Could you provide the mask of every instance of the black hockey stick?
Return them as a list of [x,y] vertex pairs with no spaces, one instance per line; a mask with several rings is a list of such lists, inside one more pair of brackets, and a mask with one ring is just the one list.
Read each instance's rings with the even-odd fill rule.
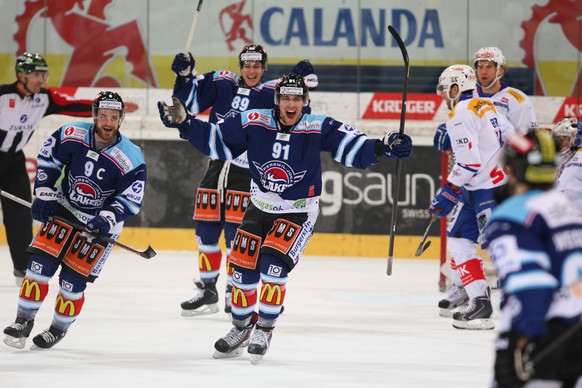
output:
[[[396,216],[400,186],[401,166],[401,159],[396,159],[396,171],[394,179],[395,183],[393,191],[393,198],[392,211],[390,225],[390,236],[388,257],[387,264],[387,275],[391,277],[393,261],[394,239],[396,226]],[[407,50],[401,38],[396,30],[390,25],[388,29],[400,48],[404,61],[405,73],[402,98],[402,102],[399,132],[399,138],[403,138],[407,100],[408,81],[410,73],[410,64]]]
[[419,256],[427,250],[431,243],[431,241],[430,240],[425,243],[426,240],[429,232],[432,226],[439,217],[438,213],[434,213],[436,214],[433,214],[430,221],[420,242],[416,252],[415,255],[417,257]]
[[559,348],[565,341],[569,340],[571,336],[575,334],[582,329],[582,320],[580,320],[567,329],[562,335],[557,338],[549,345],[544,348],[531,359],[532,360],[526,361],[522,366],[521,362],[516,362],[516,372],[518,377],[523,380],[529,380],[534,374],[535,370],[535,366],[539,364],[544,359]]
[[[154,257],[156,253],[150,245],[145,251],[140,251],[125,245],[107,236],[100,235],[86,228],[86,226],[82,224],[66,219],[57,216],[53,216],[54,218],[62,221],[67,223],[77,229],[96,237],[102,241],[107,243],[112,244],[147,259]],[[7,192],[0,189],[0,195],[11,200],[29,208],[31,207],[31,203]]]

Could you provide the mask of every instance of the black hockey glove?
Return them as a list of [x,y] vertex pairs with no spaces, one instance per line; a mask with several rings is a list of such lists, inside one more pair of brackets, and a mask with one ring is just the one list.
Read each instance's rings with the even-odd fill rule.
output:
[[188,53],[178,53],[175,57],[171,66],[171,68],[176,74],[180,76],[185,77],[191,74],[195,66],[195,61],[191,53],[187,52]]
[[178,97],[172,96],[173,105],[169,106],[163,101],[158,101],[158,107],[161,120],[166,127],[170,127],[179,128],[181,124],[185,121],[188,113],[184,104]]
[[524,386],[533,375],[533,370],[527,369],[527,365],[530,360],[535,349],[535,342],[530,342],[522,349],[517,348],[518,339],[520,338],[516,332],[507,332],[499,335],[495,343],[496,355],[494,366],[494,377],[498,388],[519,388]]
[[36,188],[35,191],[36,198],[34,200],[31,207],[31,214],[33,219],[42,222],[47,222],[52,215],[56,214],[59,205],[57,200],[58,196],[57,192],[48,188]]
[[392,132],[384,137],[383,142],[383,150],[385,154],[389,157],[394,157],[400,159],[405,159],[409,158],[412,151],[412,141],[409,135],[403,134],[401,139],[398,132]]
[[296,64],[294,68],[292,69],[292,73],[298,74],[303,77],[306,84],[309,90],[314,90],[318,85],[318,77],[315,73],[315,71],[309,60],[305,59]]

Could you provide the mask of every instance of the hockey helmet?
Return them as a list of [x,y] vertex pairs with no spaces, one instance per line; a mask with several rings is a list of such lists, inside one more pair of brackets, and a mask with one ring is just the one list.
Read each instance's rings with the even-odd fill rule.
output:
[[439,81],[437,87],[437,94],[442,96],[446,93],[450,100],[455,100],[458,95],[454,97],[450,95],[450,90],[453,85],[458,85],[459,89],[459,94],[468,91],[475,89],[476,85],[476,75],[473,69],[467,65],[458,64],[450,66],[443,71],[439,77]]
[[25,52],[18,56],[16,60],[15,71],[17,75],[20,71],[25,75],[29,74],[36,71],[43,72],[48,72],[48,65],[44,58],[40,54],[36,53]]
[[256,61],[261,63],[264,70],[267,70],[268,57],[266,52],[261,45],[256,45],[247,45],[243,48],[239,54],[239,68],[242,69],[244,62],[249,61]]
[[303,105],[307,106],[309,102],[309,95],[308,88],[302,76],[293,73],[289,73],[281,77],[277,82],[275,88],[275,95],[274,97],[276,105],[279,105],[280,97],[282,95],[292,95],[301,96],[303,100]]
[[558,171],[559,163],[559,157],[557,145],[550,131],[542,128],[532,128],[524,135],[516,133],[509,137],[503,147],[502,156],[502,162],[505,167],[509,167],[514,177],[519,181],[534,185],[553,185]]
[[120,110],[120,121],[123,120],[125,112],[124,108],[124,104],[122,99],[120,95],[114,92],[110,91],[101,91],[94,100],[92,104],[92,115],[95,120],[98,117],[99,109],[105,109]]
[[569,149],[574,143],[578,130],[579,123],[576,117],[565,117],[558,121],[553,127],[551,131],[556,141],[559,145],[562,151]]
[[496,47],[482,47],[474,54],[473,61],[473,67],[477,69],[478,61],[484,60],[488,61],[495,62],[497,66],[497,68],[501,67],[505,67],[506,63],[505,57],[500,49]]

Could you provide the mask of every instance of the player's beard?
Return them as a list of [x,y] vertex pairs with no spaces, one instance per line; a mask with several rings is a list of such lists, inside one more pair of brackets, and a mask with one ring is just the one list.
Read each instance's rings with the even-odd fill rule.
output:
[[97,141],[103,142],[107,143],[112,141],[116,138],[119,131],[120,124],[109,126],[100,126],[95,123],[95,136]]

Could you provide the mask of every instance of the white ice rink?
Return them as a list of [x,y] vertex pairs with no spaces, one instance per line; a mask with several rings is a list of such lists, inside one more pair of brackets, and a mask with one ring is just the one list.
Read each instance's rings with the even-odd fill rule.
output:
[[[284,314],[279,319],[269,351],[260,365],[251,365],[247,353],[236,359],[218,360],[212,359],[213,343],[231,329],[229,317],[222,312],[204,317],[184,318],[180,316],[180,302],[191,297],[195,262],[195,254],[180,252],[160,252],[150,261],[117,249],[112,254],[99,279],[88,287],[83,311],[64,339],[51,350],[29,350],[31,339],[22,351],[0,344],[0,387],[112,388],[117,387],[290,387],[297,388],[320,387],[488,387],[492,374],[494,331],[465,331],[454,329],[450,320],[438,317],[437,302],[443,296],[437,290],[438,264],[436,260],[395,259],[392,277],[385,274],[386,260],[327,257],[304,257],[289,278]],[[18,291],[12,275],[12,265],[6,247],[0,247],[0,324],[2,328],[14,321]],[[49,295],[38,315],[31,337],[50,325],[57,288],[56,277],[52,279]],[[219,290],[223,290],[224,276],[220,277]]]

